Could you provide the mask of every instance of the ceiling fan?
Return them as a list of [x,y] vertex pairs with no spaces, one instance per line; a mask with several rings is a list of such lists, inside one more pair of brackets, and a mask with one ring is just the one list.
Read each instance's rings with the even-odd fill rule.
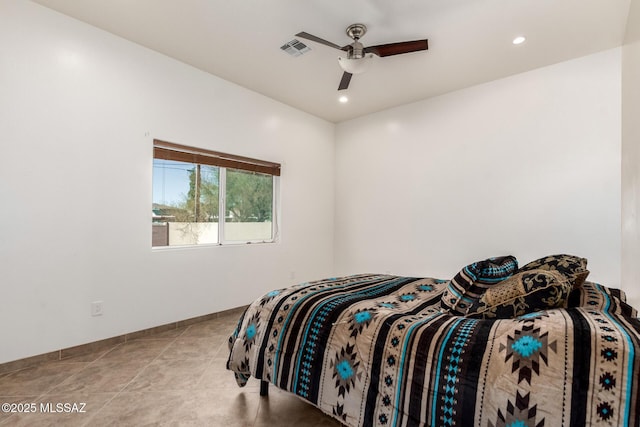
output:
[[359,41],[361,37],[365,35],[367,29],[364,24],[353,24],[346,28],[347,35],[353,39],[353,43],[341,47],[335,44],[321,38],[305,32],[301,32],[295,35],[348,53],[346,58],[339,58],[339,63],[344,72],[339,85],[338,90],[345,90],[348,88],[352,75],[360,73],[368,69],[369,61],[373,55],[383,57],[413,52],[420,51],[428,49],[428,39],[401,42],[365,47]]

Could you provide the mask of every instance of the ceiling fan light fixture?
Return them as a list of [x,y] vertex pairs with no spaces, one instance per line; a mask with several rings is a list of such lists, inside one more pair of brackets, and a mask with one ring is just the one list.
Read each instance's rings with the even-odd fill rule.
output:
[[368,70],[370,66],[373,59],[374,54],[368,54],[361,58],[357,59],[343,57],[339,57],[338,60],[339,64],[343,71],[347,72],[351,74],[359,74],[364,72]]

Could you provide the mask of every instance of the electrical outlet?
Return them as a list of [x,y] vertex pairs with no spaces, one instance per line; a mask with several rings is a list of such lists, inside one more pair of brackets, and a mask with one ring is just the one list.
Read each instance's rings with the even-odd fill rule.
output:
[[102,316],[103,314],[103,301],[95,301],[91,303],[91,316]]

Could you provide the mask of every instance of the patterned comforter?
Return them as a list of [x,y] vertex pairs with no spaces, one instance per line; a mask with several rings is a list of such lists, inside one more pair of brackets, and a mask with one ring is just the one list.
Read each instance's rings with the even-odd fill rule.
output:
[[640,426],[640,322],[621,291],[589,282],[571,294],[569,308],[538,312],[513,319],[483,320],[454,316],[440,312],[440,297],[448,282],[443,280],[382,275],[358,275],[311,282],[267,293],[248,307],[229,341],[230,353],[227,368],[234,372],[238,385],[243,386],[250,376],[267,381],[304,399],[348,426],[587,426]]

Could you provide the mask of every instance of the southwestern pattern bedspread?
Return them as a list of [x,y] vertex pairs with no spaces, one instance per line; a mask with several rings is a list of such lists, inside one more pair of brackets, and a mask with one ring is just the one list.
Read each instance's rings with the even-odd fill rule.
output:
[[250,376],[267,381],[302,398],[349,426],[586,426],[640,426],[640,323],[621,291],[588,282],[571,294],[569,308],[536,312],[513,319],[477,319],[443,313],[440,308],[440,298],[449,281],[384,275],[357,275],[312,282],[270,292],[247,308],[229,342],[231,353],[226,367],[234,372],[239,385],[244,385]]

